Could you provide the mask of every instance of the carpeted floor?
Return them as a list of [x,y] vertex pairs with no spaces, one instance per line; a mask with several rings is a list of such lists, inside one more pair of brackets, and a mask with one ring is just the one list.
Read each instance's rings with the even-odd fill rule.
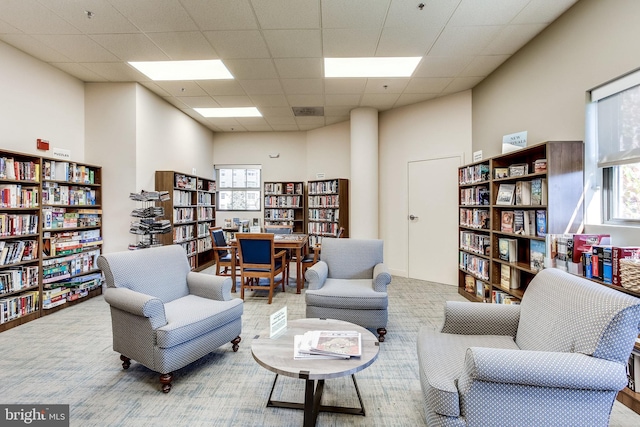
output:
[[[119,355],[112,351],[109,307],[101,296],[0,334],[0,403],[47,404],[70,404],[71,426],[301,426],[302,411],[265,407],[274,375],[257,364],[250,355],[251,340],[268,326],[268,315],[287,305],[289,320],[304,317],[304,295],[295,295],[295,288],[289,286],[285,293],[277,292],[271,305],[267,305],[266,292],[247,293],[244,310],[242,341],[238,352],[234,354],[229,343],[196,363],[176,372],[171,393],[161,393],[157,374],[134,362],[127,372],[121,369]],[[394,277],[389,289],[390,307],[387,339],[381,346],[379,358],[373,365],[356,375],[367,413],[366,417],[351,415],[320,413],[317,426],[425,426],[415,349],[417,331],[422,325],[438,327],[442,318],[442,308],[444,300],[464,300],[453,287],[416,280]],[[357,398],[350,377],[326,381],[323,403],[357,406]],[[279,400],[303,400],[304,385],[302,380],[280,377],[273,398]],[[616,402],[610,426],[640,426],[640,416]]]

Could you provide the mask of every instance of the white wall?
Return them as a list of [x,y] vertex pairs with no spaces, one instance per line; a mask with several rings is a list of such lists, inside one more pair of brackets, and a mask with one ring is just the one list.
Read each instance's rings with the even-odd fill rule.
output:
[[[379,160],[380,166],[380,197],[379,217],[380,225],[380,236],[385,242],[385,262],[393,274],[406,277],[408,273],[408,211],[408,161],[432,159],[454,154],[463,154],[466,162],[470,161],[472,140],[471,123],[471,90],[456,94],[380,113],[379,124],[380,152]],[[425,244],[437,244],[442,239],[458,239],[458,229],[440,229],[436,221],[432,228],[433,233],[425,237]],[[431,186],[438,183],[425,183],[425,192]],[[457,257],[456,252],[446,256]]]
[[51,148],[63,148],[71,151],[71,160],[84,161],[84,84],[75,78],[20,51],[0,41],[0,128],[2,132],[0,139],[0,147],[3,149],[50,157],[51,151],[36,150],[36,139],[40,138],[49,140]]
[[350,170],[350,121],[346,121],[321,128],[308,131],[306,137],[306,181],[313,180],[317,180],[317,174],[324,173],[326,178],[341,178],[350,179],[351,175]]

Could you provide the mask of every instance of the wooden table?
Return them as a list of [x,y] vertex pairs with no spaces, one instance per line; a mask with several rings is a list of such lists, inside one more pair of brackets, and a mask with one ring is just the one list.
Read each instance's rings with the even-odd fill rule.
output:
[[[260,365],[276,374],[267,403],[267,407],[275,407],[304,410],[304,427],[315,426],[318,412],[325,412],[344,413],[358,415],[366,415],[364,407],[354,374],[368,367],[377,359],[379,352],[379,342],[375,335],[360,326],[348,322],[331,319],[297,319],[289,322],[285,332],[274,338],[269,338],[269,330],[264,331],[253,340],[251,348],[253,357]],[[361,333],[362,349],[362,354],[360,358],[340,359],[312,359],[296,360],[293,356],[293,343],[295,335],[300,335],[312,330],[357,331]],[[328,379],[351,375],[361,408],[351,408],[335,406],[326,406],[321,404],[324,381]],[[272,396],[278,376],[282,375],[306,380],[304,403],[273,401]]]
[[[300,234],[297,233],[293,234],[274,234],[274,246],[276,250],[281,249],[287,249],[295,251],[296,263],[296,293],[300,294],[301,290],[304,285],[304,278],[302,272],[302,258],[308,245],[309,238],[307,234]],[[232,270],[234,286],[235,286],[235,257],[232,257],[233,263]],[[237,246],[237,242],[234,238],[230,243],[231,246]]]

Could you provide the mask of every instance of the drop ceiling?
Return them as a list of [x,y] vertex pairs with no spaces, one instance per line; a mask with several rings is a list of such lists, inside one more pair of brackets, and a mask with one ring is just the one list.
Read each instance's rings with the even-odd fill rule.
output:
[[[350,109],[367,106],[382,111],[443,96],[472,88],[574,4],[577,0],[163,0],[0,0],[0,40],[85,82],[138,82],[213,131],[220,132],[309,130],[348,120]],[[418,56],[424,57],[410,78],[323,78],[323,57],[363,57]],[[154,82],[129,65],[127,61],[158,61],[220,58],[234,76],[235,80],[180,81]],[[204,118],[192,109],[199,107],[257,107],[264,117],[254,118]],[[322,107],[324,115],[294,115],[293,107],[310,108]]]

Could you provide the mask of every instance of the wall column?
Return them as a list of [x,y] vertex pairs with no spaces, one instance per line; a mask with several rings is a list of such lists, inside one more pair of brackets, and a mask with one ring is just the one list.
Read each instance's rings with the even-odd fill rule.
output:
[[350,163],[351,177],[349,185],[350,200],[349,205],[349,237],[367,239],[379,239],[378,188],[378,112],[376,108],[364,107],[352,110],[350,114],[350,150]]

